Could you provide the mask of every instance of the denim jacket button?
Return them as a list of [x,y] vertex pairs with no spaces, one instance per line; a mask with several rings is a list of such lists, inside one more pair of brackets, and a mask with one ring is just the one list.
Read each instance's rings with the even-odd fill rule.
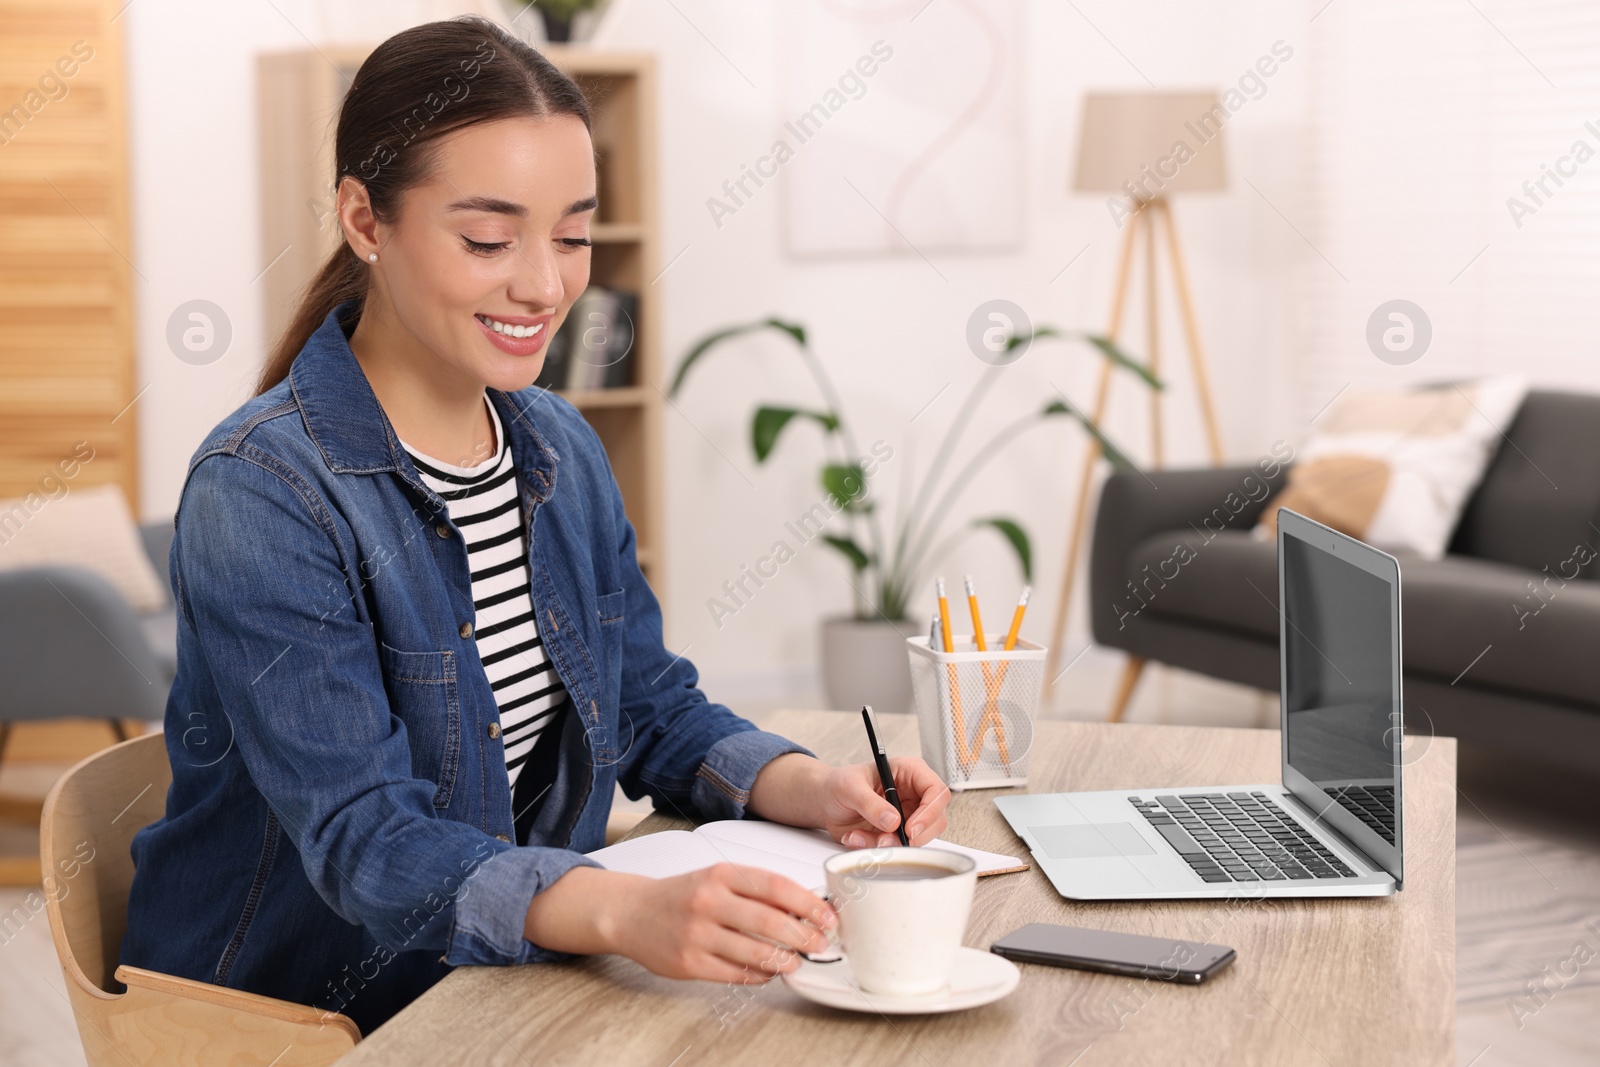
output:
[[450,527],[443,523],[435,525],[435,532],[438,537],[442,539],[447,539],[451,533]]
[[458,632],[462,638],[470,638],[473,633],[473,624],[470,622],[462,622]]
[[488,724],[487,731],[488,735],[491,739],[498,738],[501,733],[501,728],[499,722],[492,722]]
[[502,834],[495,835],[496,839],[500,841],[509,843],[510,839],[508,835]]

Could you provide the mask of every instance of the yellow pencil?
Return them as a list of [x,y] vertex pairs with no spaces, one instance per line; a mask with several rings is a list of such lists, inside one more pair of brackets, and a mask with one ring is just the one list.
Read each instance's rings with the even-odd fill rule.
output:
[[1025,585],[1023,589],[1010,626],[1004,645],[1004,651],[1014,650],[1032,587]]
[[[970,762],[960,697],[959,675],[955,663],[946,663],[947,685],[950,690],[952,726],[955,739],[955,751],[959,768],[964,779],[967,775],[967,767]],[[943,578],[936,578],[936,595],[939,608],[942,645],[945,653],[953,652],[949,610],[945,584]]]
[[[1033,589],[1027,585],[1022,585],[1022,597],[1016,601],[1016,611],[1011,618],[1011,629],[1005,634],[1005,649],[1009,654],[1016,646],[1016,638],[1022,629],[1022,613],[1027,610],[1027,596]],[[1011,662],[1000,663],[1000,677],[995,678],[995,691],[999,691],[1005,683],[1006,670],[1010,670]],[[1001,754],[1006,766],[1006,774],[1011,774],[1011,760],[1005,760],[1005,747],[1003,743],[1003,731],[1000,731],[1000,723],[995,720],[995,728],[998,732],[995,736],[1002,741]]]
[[967,575],[964,580],[974,631],[974,642],[978,651],[987,651],[986,643],[977,600],[975,594],[975,586],[971,576]]
[[[1008,774],[1010,763],[1004,728],[999,714],[998,705],[999,682],[1004,679],[1005,665],[1001,665],[998,678],[991,663],[983,662],[982,667],[986,692],[985,711],[980,715],[976,739],[970,749],[971,758],[975,760],[981,752],[984,734],[989,727],[993,727],[1000,755]],[[988,651],[973,581],[969,574],[964,580],[973,622],[975,647],[979,651]]]

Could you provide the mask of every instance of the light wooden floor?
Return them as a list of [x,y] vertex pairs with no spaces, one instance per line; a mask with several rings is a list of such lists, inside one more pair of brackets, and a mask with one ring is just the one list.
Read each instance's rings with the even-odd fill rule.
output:
[[[1564,1067],[1600,1063],[1600,856],[1600,804],[1590,800],[1583,781],[1463,749],[1458,817],[1458,1060],[1461,1067]],[[84,1063],[43,912],[30,916],[25,889],[0,890],[0,1061],[12,1067],[61,1067]],[[1161,668],[1151,668],[1129,710],[1130,721],[1242,726],[1276,725],[1276,700],[1252,691]],[[1093,650],[1065,675],[1061,707],[1045,712],[1053,717],[1098,718],[1119,664],[1116,657]],[[1547,968],[1555,975],[1581,942],[1597,954],[1564,985],[1552,976],[1537,1000],[1526,995],[1523,987]],[[9,768],[0,777],[0,789],[44,788],[52,771],[40,766],[26,783]],[[821,705],[811,694],[797,694],[782,701],[789,706]],[[620,807],[648,809],[647,803],[624,800]],[[757,719],[766,708],[740,708]]]

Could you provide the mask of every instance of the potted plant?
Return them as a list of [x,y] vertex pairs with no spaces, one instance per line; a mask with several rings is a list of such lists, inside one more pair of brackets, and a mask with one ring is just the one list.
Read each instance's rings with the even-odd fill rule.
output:
[[511,0],[514,6],[523,8],[531,6],[537,9],[542,17],[547,41],[554,43],[566,43],[572,40],[572,24],[576,14],[598,7],[604,0]]
[[[844,514],[846,527],[821,538],[848,562],[855,609],[851,615],[822,620],[821,658],[824,690],[833,706],[850,707],[869,702],[882,711],[909,711],[911,690],[904,639],[927,631],[927,621],[910,618],[910,600],[930,582],[936,566],[965,538],[980,530],[993,530],[1012,549],[1025,582],[1032,578],[1031,541],[1021,524],[1004,514],[972,517],[950,529],[959,495],[998,453],[1028,428],[1059,416],[1076,421],[1098,442],[1105,457],[1116,467],[1134,466],[1088,415],[1060,398],[1011,421],[957,466],[957,446],[972,417],[1008,361],[997,361],[982,374],[954,416],[925,475],[899,507],[886,532],[883,513],[869,490],[880,462],[860,448],[834,384],[808,342],[806,328],[801,324],[770,317],[710,332],[691,347],[677,369],[667,395],[677,397],[692,369],[713,349],[736,338],[770,329],[791,339],[815,382],[823,404],[820,409],[762,404],[751,417],[751,445],[758,464],[772,456],[783,430],[799,421],[821,427],[830,456],[820,469],[820,481],[835,515]],[[1105,336],[1042,327],[1006,338],[1005,353],[1042,339],[1082,340],[1156,390],[1162,383]]]

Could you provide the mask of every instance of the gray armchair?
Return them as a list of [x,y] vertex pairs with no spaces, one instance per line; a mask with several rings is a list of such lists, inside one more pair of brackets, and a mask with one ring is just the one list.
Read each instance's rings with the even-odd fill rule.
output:
[[[1447,554],[1437,561],[1401,554],[1404,705],[1407,732],[1440,734],[1600,772],[1600,545],[1600,396],[1536,390],[1528,395],[1461,517]],[[1279,683],[1276,544],[1249,534],[1273,494],[1283,485],[1287,467],[1268,480],[1254,467],[1112,474],[1102,490],[1092,546],[1090,616],[1095,642],[1126,651],[1131,658],[1112,718],[1118,717],[1145,661],[1152,660],[1274,692]],[[1173,563],[1180,543],[1193,553]]]
[[[137,614],[115,588],[98,574],[79,567],[53,566],[0,571],[0,734],[0,758],[14,722],[76,717],[106,719],[118,740],[126,739],[121,719],[161,721],[176,667],[176,615],[170,598],[162,611]],[[171,518],[141,526],[143,544],[159,575],[165,579],[173,528]]]

